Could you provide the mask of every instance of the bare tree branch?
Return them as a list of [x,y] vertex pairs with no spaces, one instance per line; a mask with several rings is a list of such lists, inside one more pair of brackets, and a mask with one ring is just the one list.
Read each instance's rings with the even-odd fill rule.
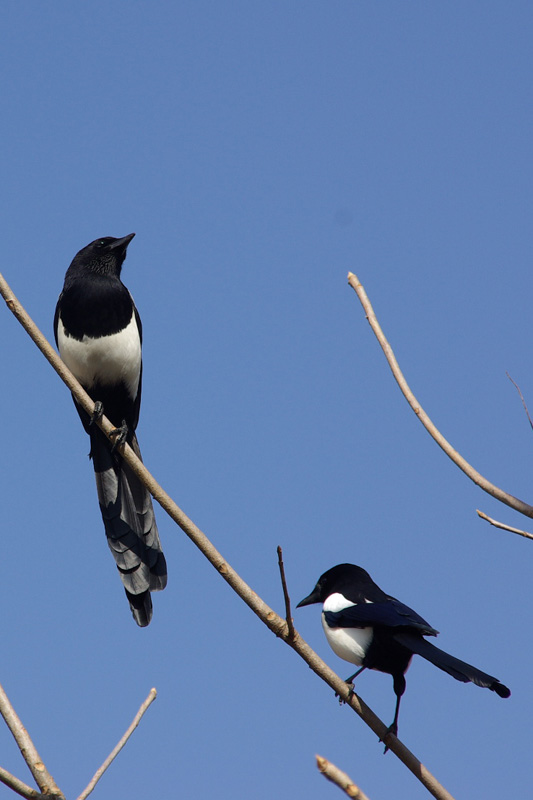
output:
[[285,575],[283,560],[283,555],[281,546],[277,546],[278,561],[285,603],[287,629],[287,641],[293,641],[295,631],[291,611],[291,605]]
[[157,694],[156,689],[152,688],[147,697],[139,709],[132,722],[116,746],[97,771],[87,786],[76,800],[85,800],[94,789],[97,783],[127,742],[140,722],[143,716],[151,704],[156,698]]
[[316,759],[318,770],[329,780],[341,788],[347,796],[356,800],[369,800],[367,796],[356,786],[348,775],[342,771],[331,762],[317,754]]
[[10,702],[2,686],[0,686],[0,712],[11,732],[42,794],[64,800],[64,796],[47,770],[30,737]]
[[[162,488],[128,445],[124,444],[120,451],[123,458],[151,493],[154,498],[185,533],[231,587],[271,631],[293,648],[315,673],[333,689],[346,705],[356,712],[397,757],[406,765],[431,794],[439,800],[453,800],[452,796],[405,746],[392,734],[388,732],[388,728],[327,664],[309,646],[295,630],[293,640],[289,639],[288,624],[262,600],[249,585],[245,583],[214,546],[207,537],[178,506]],[[0,292],[10,309],[71,391],[80,405],[91,415],[94,410],[94,403],[73,376],[22,307],[0,273]],[[111,438],[114,428],[107,418],[103,417],[96,422],[106,435]]]
[[518,393],[521,400],[522,404],[530,425],[533,429],[533,422],[529,413],[525,400],[518,384],[513,380],[508,372],[505,373],[509,379],[515,387]]
[[38,800],[46,796],[29,786],[14,776],[6,770],[0,767],[0,782],[4,784],[18,794],[29,800]]
[[526,538],[533,539],[533,534],[527,532],[517,528],[515,528],[499,522],[490,517],[483,512],[476,508],[476,511],[480,518],[485,520],[495,527],[504,530],[520,535]]
[[383,351],[395,378],[404,396],[414,412],[431,436],[455,464],[475,483],[482,489],[496,499],[528,517],[533,517],[533,507],[499,488],[486,479],[469,464],[452,446],[439,431],[417,401],[401,371],[392,349],[380,326],[368,297],[357,276],[350,272],[348,276],[348,281],[356,293],[363,307],[369,323]]

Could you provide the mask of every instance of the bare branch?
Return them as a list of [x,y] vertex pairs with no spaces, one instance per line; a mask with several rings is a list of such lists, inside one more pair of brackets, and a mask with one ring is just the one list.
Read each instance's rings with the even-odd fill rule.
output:
[[533,429],[533,422],[529,413],[525,400],[521,391],[518,385],[511,377],[507,371],[506,374],[509,379],[515,387],[518,393],[520,398],[527,417],[530,425]]
[[283,555],[281,546],[277,546],[278,562],[285,603],[287,629],[287,641],[293,641],[295,631],[291,611],[290,597],[288,592],[283,561]]
[[10,702],[2,686],[0,686],[0,712],[11,732],[39,788],[43,794],[64,800],[64,796],[47,770],[30,737]]
[[350,272],[348,276],[348,281],[356,293],[364,309],[369,323],[383,351],[395,378],[404,396],[414,412],[431,436],[455,464],[475,483],[482,489],[496,499],[528,517],[533,517],[533,507],[499,488],[486,479],[469,464],[452,446],[444,437],[436,427],[418,402],[406,381],[395,357],[393,351],[380,326],[367,295],[357,276]]
[[[328,684],[347,705],[356,712],[397,757],[406,765],[433,796],[440,800],[453,800],[452,796],[406,747],[391,733],[385,725],[328,665],[309,646],[295,630],[293,640],[289,639],[288,624],[266,604],[227,562],[207,537],[178,506],[162,488],[143,464],[135,455],[127,443],[120,449],[123,458],[151,493],[154,498],[184,532],[231,587],[271,631],[292,647],[319,677]],[[21,306],[0,274],[0,293],[6,300],[8,306],[67,385],[80,405],[92,415],[94,404]],[[108,419],[103,417],[96,422],[106,435],[110,436],[114,429]]]
[[533,534],[527,532],[517,528],[515,528],[499,522],[490,517],[483,512],[476,508],[476,511],[480,518],[485,520],[495,527],[520,535],[526,538],[533,539]]
[[356,800],[368,800],[368,797],[356,786],[348,775],[342,771],[331,762],[317,754],[316,759],[318,770],[329,780],[341,788],[347,796]]
[[151,704],[156,698],[157,694],[156,689],[152,688],[147,697],[139,709],[135,717],[123,736],[110,754],[97,771],[87,786],[76,800],[85,800],[94,789],[97,783],[127,742],[140,722],[143,716]]
[[6,770],[0,767],[0,782],[4,784],[18,794],[29,800],[38,800],[46,796],[29,786],[14,776]]

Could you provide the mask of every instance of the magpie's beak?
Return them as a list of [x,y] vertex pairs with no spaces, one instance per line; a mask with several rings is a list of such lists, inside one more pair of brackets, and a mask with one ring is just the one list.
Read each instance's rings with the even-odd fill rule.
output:
[[318,603],[322,601],[321,596],[320,589],[316,585],[311,594],[310,594],[298,603],[296,607],[301,607],[312,604]]
[[136,233],[132,233],[124,237],[119,238],[108,247],[111,249],[121,249],[126,250],[129,244],[134,237]]

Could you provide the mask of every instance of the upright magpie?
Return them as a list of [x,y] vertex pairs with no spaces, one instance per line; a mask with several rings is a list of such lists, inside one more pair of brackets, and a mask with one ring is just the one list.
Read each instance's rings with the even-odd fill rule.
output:
[[396,702],[394,719],[388,730],[397,736],[400,701],[406,687],[405,675],[414,654],[418,654],[456,679],[490,689],[503,698],[510,697],[511,691],[497,679],[439,649],[423,637],[435,636],[439,633],[411,608],[381,590],[364,569],[352,564],[340,564],[330,569],[321,576],[311,593],[298,603],[298,607],[322,602],[322,624],[329,644],[338,657],[361,667],[345,681],[349,684],[362,672],[368,668],[392,675]]
[[[126,257],[127,248],[135,233],[121,238],[105,237],[93,241],[77,253],[66,272],[64,286],[57,303],[54,321],[55,339],[62,359],[95,402],[95,414],[92,418],[74,401],[83,425],[90,438],[90,452],[95,472],[98,497],[108,543],[115,560],[136,623],[141,627],[148,626],[152,616],[152,604],[150,592],[164,589],[167,581],[166,563],[162,550],[150,494],[115,448],[117,441],[129,443],[137,456],[141,456],[135,432],[139,418],[142,376],[142,360],[141,356],[142,328],[140,318],[131,295],[120,279],[122,265]],[[94,422],[103,412],[116,427],[117,440],[112,444]]]

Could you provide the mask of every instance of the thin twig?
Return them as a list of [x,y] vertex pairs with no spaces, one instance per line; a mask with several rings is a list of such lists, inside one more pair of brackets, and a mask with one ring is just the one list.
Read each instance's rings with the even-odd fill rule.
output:
[[528,517],[533,517],[533,507],[499,488],[486,479],[469,464],[452,446],[439,431],[422,408],[410,388],[398,364],[391,347],[380,326],[368,297],[357,276],[350,272],[348,276],[348,281],[356,293],[364,309],[369,323],[383,351],[395,378],[404,396],[414,412],[431,436],[455,464],[475,483],[482,489],[496,499]]
[[278,562],[285,604],[287,628],[288,628],[287,637],[289,641],[293,639],[295,631],[291,611],[291,604],[286,581],[283,559],[283,554],[281,546],[277,546]]
[[32,774],[39,788],[43,794],[64,800],[64,796],[47,770],[30,737],[10,702],[2,686],[0,686],[0,712],[12,734],[26,763]]
[[87,786],[76,800],[85,800],[93,790],[100,779],[116,757],[124,746],[140,722],[143,716],[151,704],[156,698],[157,694],[156,689],[152,688],[147,697],[140,707],[132,722],[116,746],[97,771]]
[[45,796],[16,777],[0,766],[0,782],[8,787],[21,796],[30,800],[39,800],[46,797]]
[[348,775],[342,771],[331,762],[317,754],[316,759],[318,770],[329,780],[341,788],[347,796],[356,800],[369,800],[367,796],[356,786]]
[[495,527],[504,530],[520,535],[526,538],[533,539],[533,534],[530,533],[517,528],[515,528],[499,522],[490,517],[483,512],[476,508],[476,511],[480,518],[485,520]]
[[[389,748],[408,768],[437,800],[453,800],[452,796],[406,747],[394,736],[388,732],[388,728],[327,664],[309,646],[295,630],[293,641],[288,640],[288,624],[275,612],[243,581],[206,536],[177,505],[156,481],[146,467],[135,455],[127,443],[121,451],[123,458],[151,493],[154,498],[190,539],[231,587],[271,631],[289,644],[321,679],[326,682],[349,707],[360,716],[381,741],[385,737]],[[80,405],[92,415],[95,405],[24,310],[0,274],[0,293],[6,300],[8,306],[69,388]],[[108,419],[103,417],[96,422],[108,437],[114,429]]]
[[518,393],[520,398],[527,417],[531,427],[533,430],[533,422],[529,413],[525,400],[521,391],[517,383],[513,380],[508,372],[505,373],[509,379],[515,387]]

